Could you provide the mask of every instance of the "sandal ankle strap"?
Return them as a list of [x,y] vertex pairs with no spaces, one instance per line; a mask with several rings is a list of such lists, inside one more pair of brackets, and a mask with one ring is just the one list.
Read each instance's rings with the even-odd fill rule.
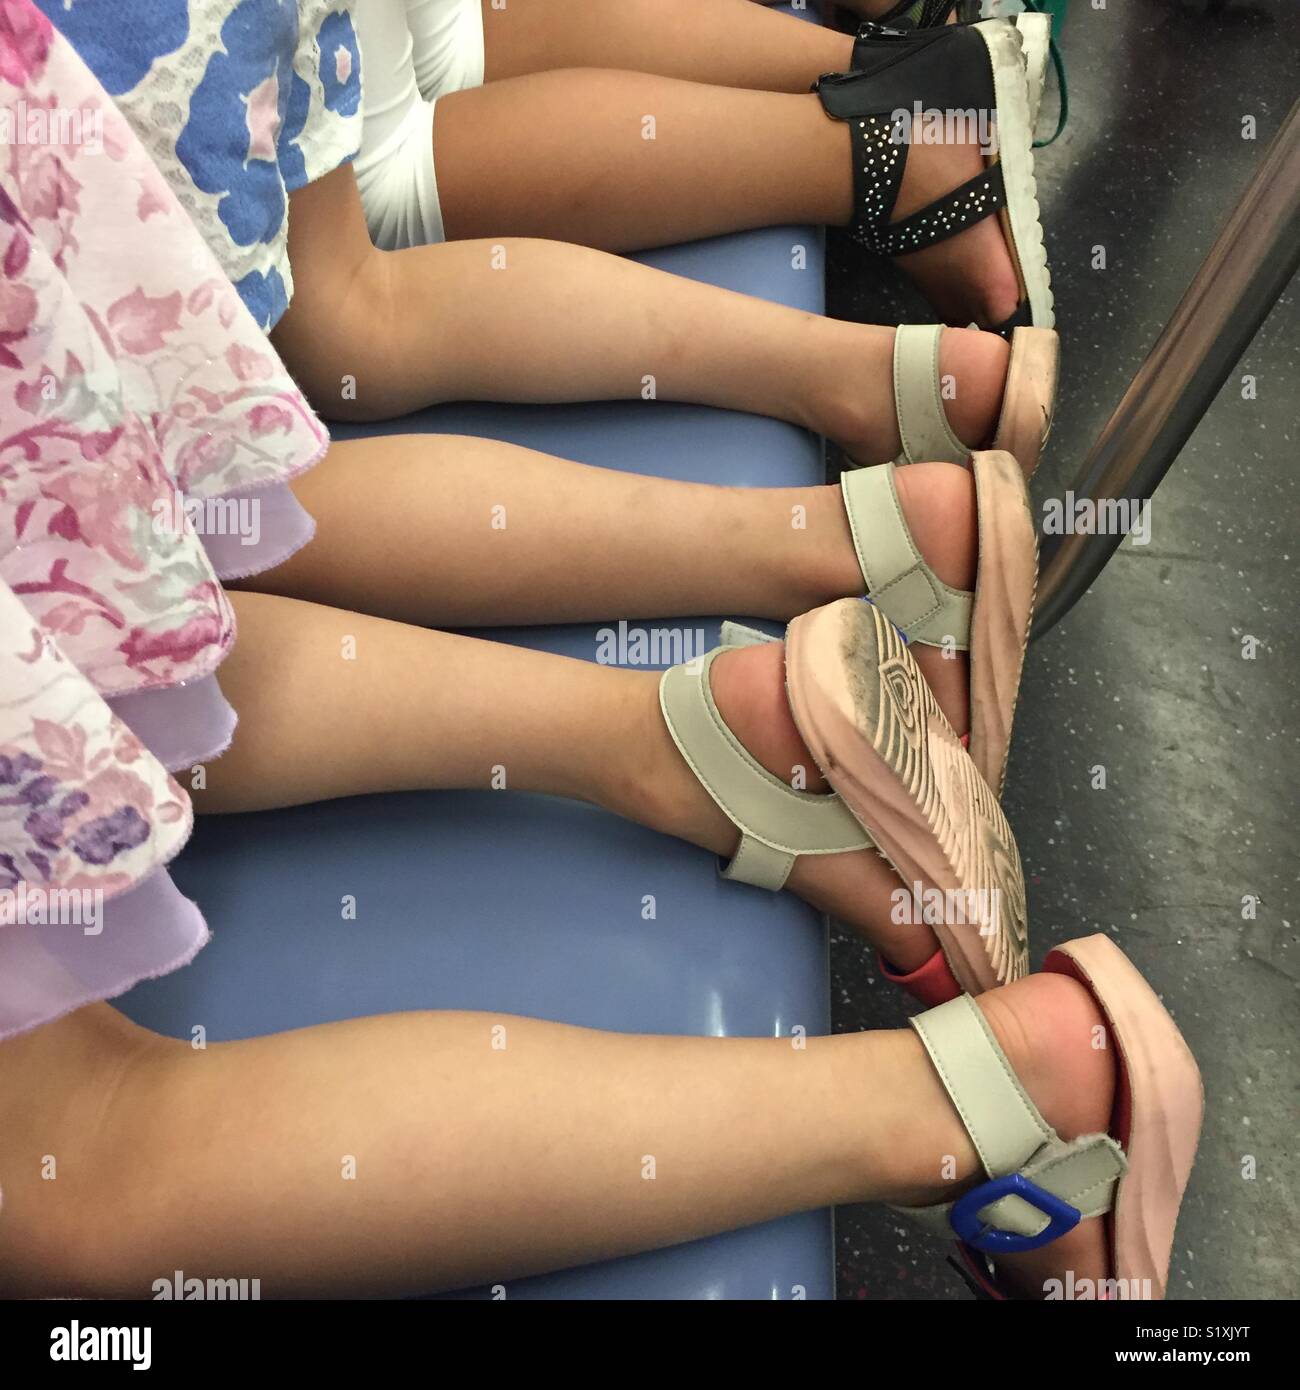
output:
[[725,645],[714,648],[699,662],[686,663],[665,670],[660,686],[660,705],[666,725],[679,751],[708,794],[743,835],[737,852],[722,872],[724,877],[775,891],[783,887],[797,857],[809,854],[830,854],[871,847],[873,842],[837,794],[815,794],[796,790],[764,768],[742,745],[724,721],[711,695],[710,670],[715,657],[732,647]]
[[893,354],[893,381],[896,416],[902,444],[901,462],[942,462],[965,463],[972,453],[952,431],[943,406],[939,356],[944,325],[900,325],[896,330]]
[[828,116],[848,124],[853,163],[854,217],[847,230],[854,239],[878,255],[898,256],[954,235],[1003,206],[1002,192],[982,187],[993,175],[981,176],[976,186],[966,185],[901,223],[890,226],[913,136],[913,110],[997,111],[997,97],[989,53],[973,26],[943,26],[915,30],[861,29],[853,53],[854,72],[824,75],[814,87]]
[[920,555],[908,528],[897,495],[894,477],[895,465],[891,463],[844,472],[841,483],[847,517],[869,598],[910,641],[968,651],[974,594],[945,585]]
[[720,627],[721,646],[726,647],[735,647],[761,645],[782,640],[761,630],[733,620],[724,620]]
[[899,221],[876,227],[871,236],[872,248],[879,255],[898,257],[957,235],[984,218],[996,213],[1006,205],[1006,197],[1001,166],[995,163],[953,190]]
[[1081,1221],[1112,1210],[1116,1185],[1129,1166],[1121,1147],[1107,1134],[1084,1135],[1067,1142],[1044,1119],[1024,1089],[977,1003],[967,994],[910,1019],[965,1127],[989,1180],[954,1202],[925,1207],[894,1207],[896,1211],[937,1234],[957,1234],[974,1248],[993,1252],[1029,1249],[1052,1240]]

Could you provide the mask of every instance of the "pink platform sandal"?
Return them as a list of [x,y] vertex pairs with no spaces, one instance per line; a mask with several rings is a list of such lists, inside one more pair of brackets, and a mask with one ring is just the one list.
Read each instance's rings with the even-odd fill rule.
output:
[[896,627],[870,601],[844,600],[795,620],[788,630],[786,652],[787,695],[793,717],[833,792],[818,794],[796,789],[758,763],[727,726],[711,695],[710,669],[719,652],[770,637],[724,623],[723,644],[700,660],[670,667],[661,679],[660,702],[666,726],[683,758],[714,802],[740,831],[739,847],[722,872],[726,878],[774,891],[781,890],[798,858],[875,848],[901,873],[903,884],[943,890],[967,909],[960,917],[931,923],[941,947],[922,972],[929,1002],[1005,983],[1026,973],[1027,959],[1023,877],[1018,852],[996,798],[942,714]]
[[794,721],[824,776],[906,885],[921,883],[938,892],[944,910],[924,919],[939,941],[939,952],[910,977],[885,972],[924,1002],[936,1002],[964,991],[975,994],[1020,977],[1027,971],[1027,932],[1023,878],[1017,847],[993,791],[943,715],[895,625],[875,603],[841,599],[793,620],[786,634],[787,696]]
[[1176,1024],[1136,968],[1108,937],[1098,934],[1068,943],[1049,954],[1044,970],[1072,976],[1086,986],[1103,1012],[1117,1067],[1116,1099],[1109,1132],[1062,1141],[1030,1100],[975,1002],[964,996],[911,1019],[973,1141],[988,1179],[950,1204],[893,1209],[933,1232],[957,1237],[961,1272],[978,1295],[1001,1299],[1015,1296],[999,1279],[990,1257],[1036,1249],[1059,1238],[1083,1220],[1105,1216],[1110,1258],[1109,1276],[1099,1281],[1052,1280],[1043,1290],[1047,1298],[1163,1299],[1177,1218],[1195,1157],[1204,1107],[1200,1071]]

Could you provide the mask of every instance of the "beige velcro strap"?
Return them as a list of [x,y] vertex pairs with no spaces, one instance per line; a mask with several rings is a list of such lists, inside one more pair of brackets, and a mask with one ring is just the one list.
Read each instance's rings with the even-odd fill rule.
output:
[[726,647],[761,645],[781,640],[761,630],[733,620],[723,620],[720,630],[721,646]]
[[[965,994],[911,1020],[967,1130],[986,1174],[991,1178],[1020,1173],[1040,1187],[1079,1209],[1084,1220],[1111,1210],[1116,1185],[1128,1166],[1117,1141],[1105,1134],[1085,1135],[1067,1143],[1048,1125],[1020,1083],[977,1003]],[[1031,1204],[1011,1194],[980,1210],[980,1220],[992,1228],[1032,1236],[1045,1229],[1049,1219]],[[933,1232],[951,1235],[950,1203],[921,1208],[894,1208]]]
[[903,447],[902,460],[909,463],[942,461],[964,463],[972,453],[952,432],[943,407],[939,369],[939,354],[943,325],[902,325],[897,328],[893,356],[893,375],[896,416]]
[[709,671],[716,656],[729,647],[717,647],[700,662],[675,666],[665,671],[660,686],[660,704],[667,727],[680,752],[709,795],[741,832],[741,844],[723,876],[774,891],[783,887],[796,857],[801,855],[839,853],[873,846],[870,837],[837,795],[798,792],[768,771],[750,755],[724,722],[712,697]]
[[844,472],[841,483],[847,517],[869,597],[909,640],[932,646],[950,645],[956,650],[968,650],[973,594],[945,585],[928,566],[914,544],[899,502],[894,479],[895,464],[885,464]]

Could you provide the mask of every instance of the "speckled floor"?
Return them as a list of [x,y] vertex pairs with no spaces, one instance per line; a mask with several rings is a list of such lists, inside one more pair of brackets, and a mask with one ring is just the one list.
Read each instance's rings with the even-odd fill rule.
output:
[[[1034,964],[1054,943],[1099,930],[1114,935],[1158,989],[1197,1054],[1208,1094],[1205,1131],[1178,1233],[1168,1294],[1175,1298],[1296,1298],[1300,1290],[1294,1253],[1300,1234],[1295,1153],[1300,954],[1296,932],[1297,683],[1300,655],[1294,614],[1300,381],[1300,285],[1292,284],[1156,495],[1148,546],[1126,542],[1087,598],[1029,653],[1005,801],[1029,879]],[[1300,20],[1293,0],[1113,0],[1103,11],[1074,0],[1064,34],[1072,113],[1065,136],[1038,155],[1038,175],[1063,344],[1063,378],[1054,435],[1034,486],[1036,502],[1062,494],[1300,89]],[[846,1298],[967,1298],[939,1248],[877,1209],[851,1208],[839,1213],[839,1296]],[[837,934],[832,953],[836,1029],[895,1026],[905,1017],[897,991],[879,986],[871,958],[856,940]],[[925,320],[916,303],[859,268],[847,246],[832,244],[831,312],[872,321]],[[1241,375],[1257,377],[1257,399],[1242,400]],[[1106,246],[1107,270],[1091,269],[1092,247]],[[1258,140],[1242,140],[1244,116],[1256,117]],[[1243,656],[1246,636],[1260,639],[1254,660]],[[1105,790],[1091,787],[1097,764],[1106,769]]]

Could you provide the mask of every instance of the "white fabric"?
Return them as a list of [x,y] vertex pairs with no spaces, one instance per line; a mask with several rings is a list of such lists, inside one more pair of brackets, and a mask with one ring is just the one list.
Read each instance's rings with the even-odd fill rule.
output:
[[484,37],[480,0],[358,0],[355,17],[363,57],[364,119],[361,150],[354,167],[373,242],[384,249],[398,249],[445,240],[434,166],[433,129],[436,101],[440,96],[482,85],[484,73]]

